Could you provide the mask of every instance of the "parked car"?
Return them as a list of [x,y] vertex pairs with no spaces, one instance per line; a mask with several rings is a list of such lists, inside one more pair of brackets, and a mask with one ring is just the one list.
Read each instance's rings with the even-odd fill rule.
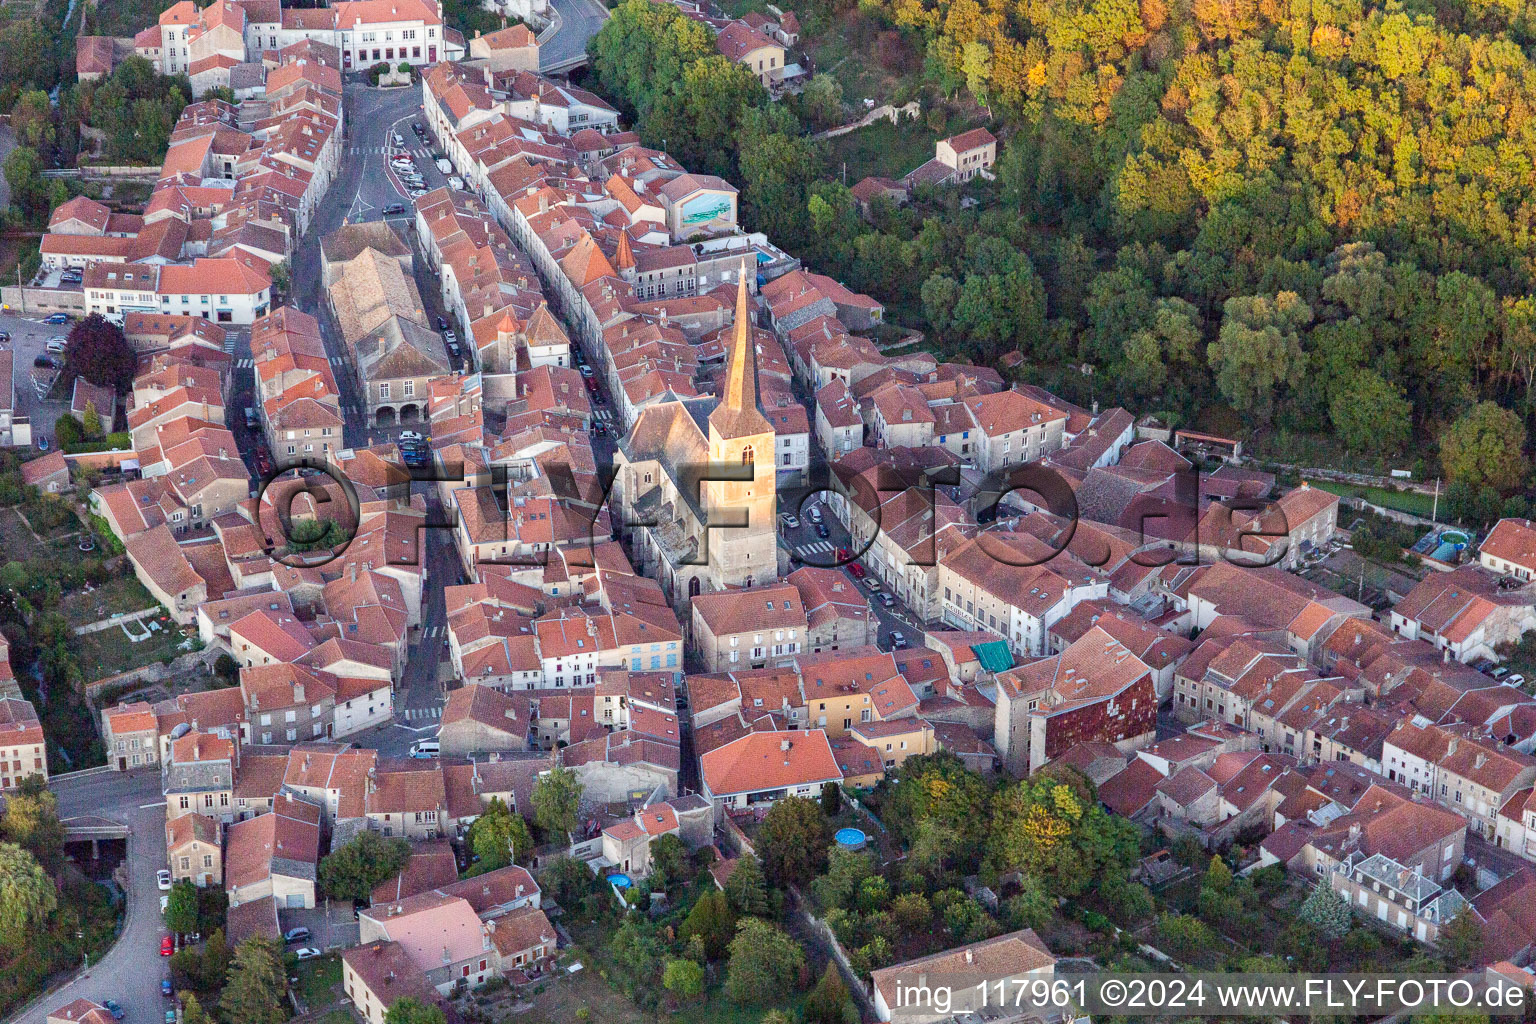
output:
[[424,436],[418,432],[411,430],[402,430],[398,436],[399,440],[403,442],[413,441],[416,442],[421,442],[425,441]]
[[69,322],[69,317],[63,313],[54,313],[43,319],[43,324],[54,325],[61,325]]
[[446,331],[448,328],[448,320],[443,316],[436,316],[436,324],[439,331]]
[[393,143],[397,146],[404,146],[404,139],[398,131],[392,132]]
[[428,193],[424,188],[416,188],[408,190],[408,196],[413,199],[420,198]]
[[786,528],[793,529],[800,527],[800,521],[798,517],[791,513],[783,513],[780,517],[781,522]]
[[814,524],[818,524],[822,522],[823,518],[822,514],[818,506],[812,506],[807,512],[807,518]]
[[168,977],[162,979],[161,986],[162,997],[173,997],[174,991],[172,980]]
[[34,359],[34,366],[40,368],[54,368],[58,365],[54,360],[44,355],[40,355]]
[[866,571],[860,563],[856,562],[848,562],[848,569],[851,575],[857,579],[861,579],[866,575]]
[[177,1011],[174,1009],[167,1009],[165,1012],[165,1017],[164,1024],[177,1024]]
[[865,577],[862,584],[872,593],[880,591],[881,587],[880,581],[873,577]]
[[318,957],[322,955],[321,951],[317,948],[313,947],[302,947],[294,952],[298,960],[302,961]]
[[829,537],[830,533],[829,529],[825,523],[821,522],[815,522],[815,531],[818,537],[824,539]]
[[6,344],[10,343],[12,339],[10,333],[5,331],[0,331],[0,344]]
[[307,940],[311,937],[311,931],[306,927],[300,926],[288,930],[284,935],[284,940],[285,944],[290,944]]
[[584,364],[579,367],[579,371],[584,378],[592,378],[595,376],[595,372],[591,366]]
[[456,341],[450,339],[447,342],[447,348],[450,354],[456,357],[460,354],[460,347]]
[[879,600],[882,606],[888,608],[894,607],[896,602],[893,596],[887,592],[882,592],[879,596]]
[[113,1000],[109,999],[103,999],[101,1005],[105,1009],[110,1013],[114,1020],[122,1020],[125,1016],[125,1012],[120,1005]]
[[174,939],[169,935],[164,935],[162,939],[160,950],[160,955],[164,957],[170,957],[175,951]]
[[383,212],[386,217],[400,215],[406,213],[406,208],[404,204],[394,203],[385,206]]
[[415,742],[410,749],[410,756],[419,759],[435,757],[440,753],[440,742],[435,739],[423,739]]
[[892,631],[890,638],[891,647],[896,650],[905,649],[907,646],[907,641],[902,632],[898,631]]
[[1489,673],[1494,680],[1501,680],[1512,671],[1506,666],[1501,665],[1495,668]]
[[51,446],[47,437],[38,437],[36,441],[36,446],[39,451],[47,452]]
[[1526,681],[1525,675],[1516,673],[1508,675],[1504,680],[1505,683],[1512,686],[1522,686]]
[[60,336],[55,336],[47,341],[44,348],[49,352],[55,354],[62,354],[66,351],[68,342],[67,338]]
[[170,890],[172,887],[172,879],[171,872],[167,869],[162,869],[157,872],[157,882],[160,890]]
[[445,341],[450,342],[455,342],[457,339],[456,333],[450,329],[443,330]]
[[420,136],[425,134],[425,127],[419,122],[413,122],[412,127],[413,132]]

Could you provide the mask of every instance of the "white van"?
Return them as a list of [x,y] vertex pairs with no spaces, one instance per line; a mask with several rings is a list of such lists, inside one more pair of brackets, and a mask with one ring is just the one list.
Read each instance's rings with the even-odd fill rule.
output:
[[439,741],[435,739],[423,739],[414,743],[410,749],[410,754],[412,758],[424,759],[438,756],[440,751]]

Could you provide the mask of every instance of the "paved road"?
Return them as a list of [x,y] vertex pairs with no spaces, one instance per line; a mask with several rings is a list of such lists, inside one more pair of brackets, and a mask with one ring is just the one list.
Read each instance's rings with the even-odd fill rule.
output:
[[608,15],[606,8],[594,0],[552,0],[552,6],[561,18],[560,29],[542,43],[540,49],[541,68],[557,67],[561,64],[585,53],[588,40],[600,30]]
[[164,808],[158,771],[142,771],[134,773],[104,773],[77,779],[66,777],[50,781],[50,787],[58,796],[61,817],[92,814],[129,824],[127,909],[123,932],[102,960],[65,987],[14,1019],[19,1024],[44,1024],[47,1013],[80,997],[99,1001],[111,997],[126,1010],[126,1021],[158,1022],[171,1003],[160,995],[160,980],[168,974],[165,962],[159,955],[161,937],[166,934],[160,914],[156,872],[165,865],[164,842]]

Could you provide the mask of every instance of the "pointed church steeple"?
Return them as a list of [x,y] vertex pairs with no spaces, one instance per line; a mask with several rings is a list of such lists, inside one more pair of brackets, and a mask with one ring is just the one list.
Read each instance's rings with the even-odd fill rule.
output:
[[615,266],[622,276],[625,271],[631,270],[637,265],[635,260],[627,231],[621,229],[615,259]]
[[772,427],[758,409],[758,391],[755,362],[755,352],[748,298],[747,277],[747,260],[743,258],[740,270],[733,339],[727,376],[720,403],[709,417],[710,426],[723,438],[741,437],[774,432]]

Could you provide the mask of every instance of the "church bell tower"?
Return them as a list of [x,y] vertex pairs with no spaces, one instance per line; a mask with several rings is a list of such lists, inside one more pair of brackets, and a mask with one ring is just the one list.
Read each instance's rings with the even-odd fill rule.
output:
[[710,571],[719,586],[763,585],[777,580],[775,432],[759,409],[754,340],[748,299],[747,260],[742,259],[728,371],[721,400],[708,419],[710,460],[715,465],[751,468],[751,479],[708,481],[705,486],[705,510],[714,522],[740,522],[745,513],[745,526],[722,526],[709,530],[708,548]]

